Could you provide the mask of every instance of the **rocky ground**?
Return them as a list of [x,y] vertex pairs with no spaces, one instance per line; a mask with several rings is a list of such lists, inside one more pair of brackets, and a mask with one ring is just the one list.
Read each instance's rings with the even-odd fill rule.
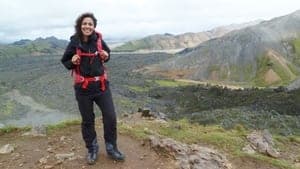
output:
[[32,169],[42,168],[44,169],[48,168],[59,169],[81,169],[86,168],[117,169],[139,169],[143,168],[148,169],[175,169],[173,160],[167,157],[163,157],[155,153],[155,151],[151,150],[149,146],[143,146],[142,142],[136,140],[128,136],[120,134],[118,141],[120,150],[124,152],[126,156],[125,162],[117,162],[112,160],[107,157],[104,148],[102,127],[97,126],[98,141],[100,142],[100,154],[97,163],[92,166],[87,165],[85,160],[86,150],[81,136],[80,125],[75,125],[52,132],[46,136],[22,136],[23,132],[14,132],[0,136],[0,145],[10,144],[15,150],[8,154],[0,154],[0,168],[5,169],[17,169],[21,168]]

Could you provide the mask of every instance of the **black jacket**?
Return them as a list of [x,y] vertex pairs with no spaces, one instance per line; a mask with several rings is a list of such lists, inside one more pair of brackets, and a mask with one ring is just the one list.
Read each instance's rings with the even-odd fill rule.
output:
[[[75,68],[75,66],[71,61],[72,57],[76,54],[76,48],[80,48],[82,52],[87,53],[95,53],[97,50],[97,37],[96,33],[93,33],[89,38],[88,42],[82,42],[79,37],[75,35],[70,38],[70,41],[67,47],[61,60],[61,61],[66,68],[70,70]],[[99,76],[103,74],[104,72],[104,68],[99,56],[91,57],[83,57],[85,56],[81,57],[80,68],[80,74],[85,77],[90,77]],[[110,50],[106,43],[102,40],[102,49],[106,51],[109,55],[108,59],[104,61],[107,62],[110,58]]]

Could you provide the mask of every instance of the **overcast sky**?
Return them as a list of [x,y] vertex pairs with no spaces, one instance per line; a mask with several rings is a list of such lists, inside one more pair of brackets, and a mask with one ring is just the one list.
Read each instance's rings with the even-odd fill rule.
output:
[[79,0],[0,0],[0,42],[11,42],[22,39],[34,39],[38,37],[43,37],[55,36],[61,39],[69,39],[70,35],[74,33],[74,24],[77,17],[84,12],[93,12],[98,20],[98,24],[97,29],[103,33],[104,39],[111,39],[134,38],[159,33],[161,34],[166,33],[178,34],[186,32],[199,32],[211,29],[218,26],[227,25],[234,23],[242,23],[261,19],[268,20],[272,18],[288,14],[300,9],[300,0],[201,0]]

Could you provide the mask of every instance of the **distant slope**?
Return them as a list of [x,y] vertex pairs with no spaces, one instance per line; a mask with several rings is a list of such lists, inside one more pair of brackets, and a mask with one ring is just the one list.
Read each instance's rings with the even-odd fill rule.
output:
[[6,45],[0,45],[0,58],[7,57],[17,56],[32,55],[56,54],[61,54],[64,50],[68,42],[69,41],[64,40],[60,40],[52,36],[53,37],[42,38],[38,38],[32,41],[30,40],[25,39]]
[[269,21],[265,21],[257,25],[231,32],[220,38],[212,39],[193,48],[188,48],[180,52],[176,57],[158,65],[150,67],[149,71],[175,78],[184,78],[196,80],[232,81],[252,83],[259,86],[282,85],[286,84],[295,79],[300,70],[300,9],[292,14],[276,18]]
[[189,47],[194,47],[203,42],[213,38],[220,37],[229,32],[233,30],[235,30],[239,29],[259,23],[261,21],[253,21],[255,22],[251,22],[242,24],[234,24],[226,26],[218,27],[209,31],[202,32],[196,33],[190,33],[192,32],[177,35],[167,34],[169,33],[163,34],[159,34],[153,35],[140,39],[132,41],[125,43],[124,44],[113,49],[115,51],[126,51],[149,50],[162,50],[177,49],[181,49]]

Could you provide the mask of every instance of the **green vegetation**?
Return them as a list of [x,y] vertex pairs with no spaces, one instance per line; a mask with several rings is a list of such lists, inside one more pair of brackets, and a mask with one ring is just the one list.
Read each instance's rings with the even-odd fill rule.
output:
[[[281,63],[277,60],[275,58],[266,56],[261,56],[263,57],[258,57],[257,62],[258,68],[256,74],[256,78],[255,76],[254,83],[258,86],[266,87],[269,86],[275,86],[286,85],[297,77],[296,76],[293,72],[297,72],[293,66],[288,64],[287,63],[286,68],[283,64],[285,63]],[[274,81],[267,81],[266,73],[271,70],[280,78]]]
[[[240,82],[238,81],[251,81],[251,80],[253,77],[254,68],[252,63],[248,63],[250,64],[240,66],[238,65],[230,65],[230,80],[236,81]],[[243,75],[241,78],[241,74]]]
[[272,165],[281,169],[297,169],[295,168],[294,168],[292,164],[286,160],[282,159],[276,159],[272,158],[259,154],[249,155],[251,154],[245,154],[240,157],[245,157],[254,159],[259,161],[266,162]]
[[119,97],[114,97],[114,101],[119,108],[117,109],[121,109],[119,111],[123,113],[127,113],[123,110],[132,110],[137,109],[138,106],[139,108],[139,100],[134,100],[121,96],[117,96]]
[[296,40],[292,40],[290,43],[290,44],[293,48],[294,55],[293,62],[294,63],[299,66],[300,66],[300,39],[295,39]]
[[4,121],[10,119],[19,119],[23,117],[25,111],[28,111],[28,107],[9,99],[9,98],[0,95],[0,121]]
[[257,89],[257,88],[241,90],[233,90],[217,86],[207,86],[199,85],[197,86],[183,86],[172,88],[163,87],[150,90],[150,97],[158,99],[160,103],[165,103],[166,107],[160,112],[166,112],[170,118],[175,119],[187,118],[192,122],[193,122],[205,125],[219,125],[227,129],[231,129],[236,125],[241,124],[249,129],[264,129],[266,128],[275,133],[285,135],[300,134],[299,113],[300,90],[296,90],[292,92],[287,92],[282,89]]
[[117,52],[121,51],[125,52],[129,52],[136,51],[140,49],[149,49],[149,46],[151,46],[150,41],[144,40],[135,40],[137,41],[128,42],[124,44],[113,49],[113,51]]
[[[59,123],[46,126],[47,132],[52,132],[60,129],[65,128],[69,126],[77,125],[81,124],[81,120],[75,119],[73,120],[67,120]],[[7,126],[3,128],[0,128],[0,135],[2,134],[14,132],[25,131],[30,131],[31,129],[31,127],[21,127],[11,126]]]
[[155,87],[155,85],[153,85],[154,84],[158,85],[158,87],[175,87],[184,86],[191,85],[191,84],[187,82],[183,82],[172,80],[164,79],[160,79],[162,80],[145,80],[149,83],[153,83],[152,84],[152,86]]
[[243,138],[245,134],[245,131],[231,130],[225,130],[218,126],[212,126],[206,127],[201,125],[193,124],[189,123],[187,119],[183,119],[178,121],[169,121],[168,123],[156,124],[152,124],[156,122],[148,122],[138,123],[133,126],[126,124],[120,123],[120,132],[127,133],[131,135],[140,139],[145,139],[150,135],[155,133],[164,136],[172,138],[176,140],[190,144],[195,143],[205,143],[216,146],[222,150],[224,150],[232,152],[242,148],[243,144],[245,141]]
[[0,128],[0,136],[3,134],[11,133],[12,132],[24,131],[28,131],[31,129],[29,127],[25,127],[21,128],[13,126],[7,126],[3,128]]
[[70,126],[74,125],[78,125],[81,124],[81,120],[76,119],[74,120],[68,120],[61,122],[57,124],[49,125],[45,128],[47,128],[47,132],[51,132],[57,130]]
[[29,40],[21,40],[11,44],[5,45],[0,45],[0,58],[7,58],[23,56],[36,55],[48,55],[53,54],[62,53],[66,46],[68,42],[64,40],[59,40],[54,37],[49,37],[44,39],[40,38],[39,38],[33,41]]
[[4,103],[3,107],[1,106],[2,107],[1,110],[2,108],[1,112],[3,116],[8,116],[12,114],[14,108],[13,105],[14,105],[12,101],[8,100],[7,99],[6,103]]

